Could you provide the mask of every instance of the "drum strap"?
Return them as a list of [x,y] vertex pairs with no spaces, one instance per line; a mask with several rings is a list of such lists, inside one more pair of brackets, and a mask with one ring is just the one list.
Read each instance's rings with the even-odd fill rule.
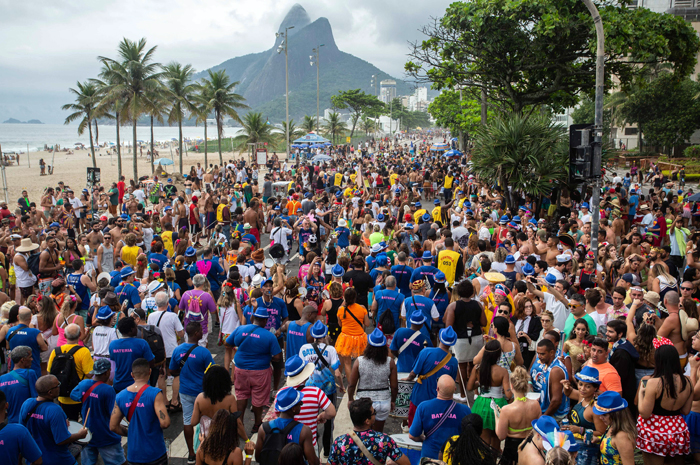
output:
[[361,451],[366,458],[374,465],[381,465],[381,463],[371,454],[358,436],[355,431],[351,431],[350,436],[353,440],[353,441]]
[[449,351],[443,359],[442,359],[440,363],[427,373],[423,375],[419,375],[416,381],[420,384],[422,384],[422,381],[434,375],[446,365],[452,358],[452,355]]
[[399,355],[405,351],[410,345],[420,334],[420,330],[417,330],[412,334],[410,338],[406,340],[406,341],[399,349]]

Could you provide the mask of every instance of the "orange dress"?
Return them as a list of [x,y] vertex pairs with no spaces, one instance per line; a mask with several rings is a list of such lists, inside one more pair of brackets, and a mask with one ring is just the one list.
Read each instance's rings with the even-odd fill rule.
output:
[[345,307],[340,307],[337,313],[338,319],[341,324],[341,333],[338,337],[335,346],[337,353],[342,356],[355,358],[362,355],[367,344],[367,337],[363,325],[358,323],[353,317],[350,312],[362,323],[368,310],[358,304],[353,304],[348,307],[348,312]]

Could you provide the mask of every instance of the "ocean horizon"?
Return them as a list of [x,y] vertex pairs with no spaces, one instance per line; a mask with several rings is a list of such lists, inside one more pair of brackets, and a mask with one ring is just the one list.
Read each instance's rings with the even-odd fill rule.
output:
[[[65,125],[57,124],[0,124],[0,145],[3,152],[17,152],[26,153],[28,148],[30,152],[42,151],[57,144],[63,148],[73,148],[79,141],[89,148],[89,133],[87,129],[80,137],[77,132],[78,124]],[[178,126],[160,126],[153,129],[155,142],[167,142],[178,138]],[[116,143],[116,125],[98,125],[99,133],[99,143]],[[204,126],[183,126],[183,139],[198,140],[204,140]],[[132,144],[132,126],[121,126],[120,131],[120,140],[123,146]],[[137,126],[137,139],[150,144],[150,126]],[[235,137],[240,132],[242,128],[224,127],[224,138]],[[208,140],[216,140],[216,127],[211,125],[207,129]]]

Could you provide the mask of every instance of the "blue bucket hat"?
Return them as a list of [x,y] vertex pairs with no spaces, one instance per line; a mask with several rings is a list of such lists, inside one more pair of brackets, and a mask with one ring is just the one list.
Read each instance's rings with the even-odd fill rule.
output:
[[457,339],[457,335],[452,326],[448,326],[448,327],[441,329],[439,333],[439,341],[447,346],[452,346],[456,343]]
[[463,204],[463,207],[466,208],[471,208],[471,202],[467,201],[466,200]]
[[614,391],[606,391],[599,395],[593,407],[593,412],[597,415],[601,415],[623,410],[628,407],[627,401],[620,396],[620,394]]
[[278,392],[275,404],[276,411],[283,412],[288,411],[302,401],[304,394],[296,389],[292,387],[287,387],[282,389]]
[[417,208],[420,208],[421,207],[421,203],[420,202],[417,202],[413,205]]
[[505,259],[505,264],[515,264],[516,261],[513,255],[507,255],[507,257]]
[[432,257],[431,252],[426,250],[427,251],[424,251],[422,256],[421,259],[422,260],[431,260],[433,259],[433,255]]
[[440,205],[440,203],[441,203],[439,199],[435,199],[434,202],[435,205]]
[[111,309],[110,307],[105,305],[105,306],[100,307],[97,314],[97,319],[102,320],[107,320],[111,318],[115,314]]
[[424,324],[426,320],[425,316],[420,310],[416,310],[411,314],[409,322],[412,324],[420,325]]
[[196,256],[196,250],[192,247],[188,247],[185,252],[185,257],[192,257]]
[[136,273],[136,271],[131,268],[132,267],[127,266],[123,268],[122,269],[120,275],[121,278],[124,278]]
[[589,204],[587,202],[583,202],[581,205],[581,208],[589,208]]
[[320,320],[317,320],[314,324],[311,329],[311,334],[313,338],[317,339],[322,338],[326,336],[328,332],[328,330],[327,326],[323,324]]
[[261,306],[258,306],[253,314],[254,317],[261,318],[269,318],[269,314],[266,308]]
[[527,276],[531,276],[534,275],[535,271],[533,266],[528,263],[526,263],[522,268],[522,273]]
[[441,271],[438,271],[434,276],[434,281],[437,283],[445,283],[446,279],[446,278],[445,274]]
[[341,277],[345,274],[345,270],[341,265],[337,264],[336,264],[331,268],[331,273],[333,277]]
[[380,213],[380,214],[377,215],[377,221],[381,221],[380,222],[384,221],[385,217],[384,215]]
[[506,215],[504,215],[500,218],[499,223],[501,224],[505,224],[509,222],[510,220],[508,216]]
[[373,332],[368,335],[368,344],[374,347],[379,347],[386,346],[387,341],[385,336],[382,331],[377,328],[375,328]]
[[555,275],[550,273],[545,276],[545,280],[547,283],[548,284],[552,286],[556,284],[557,279]]
[[365,205],[370,205],[373,203],[369,200],[368,199],[365,203]]
[[429,221],[431,217],[430,218],[430,214],[426,213],[424,214],[423,214],[421,218],[425,222]]
[[342,197],[343,193],[342,195],[342,191],[337,191],[335,194],[336,197],[338,198]]
[[521,220],[520,216],[516,215],[512,218],[512,222],[516,223],[520,223],[521,221]]
[[599,375],[599,371],[595,368],[590,366],[584,366],[580,372],[575,374],[574,377],[579,381],[586,383],[595,385],[599,387],[601,383]]
[[579,447],[573,435],[570,431],[561,431],[559,426],[554,418],[545,415],[536,420],[533,420],[532,425],[533,429],[542,437],[543,446],[545,450],[549,450],[555,447],[561,447],[569,452],[577,452]]

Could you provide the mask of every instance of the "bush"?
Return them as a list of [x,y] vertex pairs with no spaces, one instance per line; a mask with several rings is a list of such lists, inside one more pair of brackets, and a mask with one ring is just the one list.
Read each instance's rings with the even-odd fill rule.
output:
[[[692,182],[700,182],[700,174],[696,173],[688,173],[686,169],[686,177],[685,175],[686,184]],[[663,174],[670,179],[671,175],[671,172],[667,170],[663,170],[662,173]]]
[[696,159],[700,158],[700,145],[694,145],[686,148],[683,153],[685,157],[690,158],[696,158]]

